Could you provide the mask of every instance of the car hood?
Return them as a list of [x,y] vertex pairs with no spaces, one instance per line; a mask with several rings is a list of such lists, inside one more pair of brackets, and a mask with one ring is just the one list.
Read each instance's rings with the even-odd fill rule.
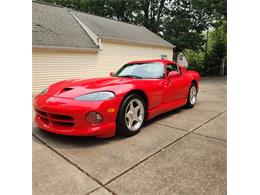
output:
[[140,83],[141,79],[124,78],[114,77],[110,77],[106,78],[96,78],[92,79],[76,80],[68,80],[59,82],[54,84],[50,86],[46,95],[57,97],[68,98],[74,98],[84,94],[100,91],[112,91],[117,95],[119,95],[130,89],[134,87],[136,83]]

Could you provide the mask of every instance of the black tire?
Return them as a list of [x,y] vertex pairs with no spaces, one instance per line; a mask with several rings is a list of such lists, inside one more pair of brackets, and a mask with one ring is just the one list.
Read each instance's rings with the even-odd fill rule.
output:
[[[140,132],[140,130],[145,120],[146,114],[146,105],[142,97],[136,94],[131,94],[125,98],[121,104],[120,108],[117,115],[116,124],[117,133],[121,135],[129,137],[135,135]],[[140,127],[134,131],[129,129],[127,126],[126,117],[126,110],[128,107],[131,101],[137,100],[136,99],[141,101],[142,104],[144,109],[143,117],[143,121],[141,123]]]
[[[194,107],[195,103],[196,105],[197,99],[197,91],[196,84],[194,83],[192,83],[190,87],[188,96],[186,105],[185,106],[185,107],[190,108]],[[191,100],[191,89],[194,88],[195,86],[196,92],[196,99],[194,104]]]

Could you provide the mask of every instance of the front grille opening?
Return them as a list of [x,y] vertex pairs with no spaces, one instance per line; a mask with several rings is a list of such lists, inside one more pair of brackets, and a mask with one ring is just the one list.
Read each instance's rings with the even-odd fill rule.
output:
[[54,125],[68,127],[73,127],[74,123],[66,122],[64,122],[52,121],[53,126]]
[[41,121],[47,125],[51,125],[62,127],[73,127],[75,123],[74,122],[74,118],[71,116],[56,114],[46,112],[38,110],[35,110],[37,115],[40,119]]
[[47,124],[48,122],[49,124],[49,120],[47,118],[41,117],[40,118],[43,122]]
[[50,114],[48,115],[55,120],[55,119],[60,120],[64,120],[73,121],[73,117],[64,115]]
[[43,116],[46,116],[47,118],[47,113],[42,111],[36,110],[37,113]]

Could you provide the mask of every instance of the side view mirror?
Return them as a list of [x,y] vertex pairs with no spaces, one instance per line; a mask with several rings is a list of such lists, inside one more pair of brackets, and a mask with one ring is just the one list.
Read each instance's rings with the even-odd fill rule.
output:
[[172,71],[168,73],[168,78],[175,78],[180,76],[180,73],[177,71]]
[[110,72],[109,76],[111,77],[115,76],[115,72]]

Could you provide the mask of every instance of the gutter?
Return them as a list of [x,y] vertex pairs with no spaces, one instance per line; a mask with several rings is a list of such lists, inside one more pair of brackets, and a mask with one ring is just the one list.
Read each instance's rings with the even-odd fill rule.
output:
[[103,42],[104,41],[118,43],[125,43],[137,45],[147,46],[160,47],[172,49],[176,47],[177,46],[171,45],[164,45],[153,43],[141,41],[136,41],[124,39],[119,39],[108,37],[102,37]]
[[35,49],[41,49],[52,50],[67,51],[88,52],[93,52],[95,53],[99,51],[101,49],[97,48],[89,48],[73,47],[69,47],[57,46],[53,46],[37,45],[32,45],[32,48]]

